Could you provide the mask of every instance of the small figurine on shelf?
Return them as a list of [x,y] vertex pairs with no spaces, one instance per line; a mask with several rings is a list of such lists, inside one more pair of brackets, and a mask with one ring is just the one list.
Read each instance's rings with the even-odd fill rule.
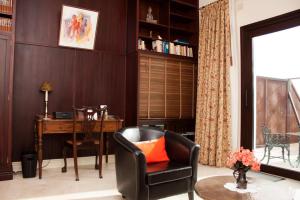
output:
[[148,12],[146,17],[146,21],[152,23],[157,23],[157,20],[154,20],[154,18],[152,12],[152,8],[150,5],[148,8]]
[[162,37],[158,35],[158,37],[157,35],[158,39],[153,41],[152,43],[152,47],[153,51],[158,52],[163,52],[162,41]]
[[146,50],[145,41],[141,40],[143,39],[138,39],[138,49],[145,50]]

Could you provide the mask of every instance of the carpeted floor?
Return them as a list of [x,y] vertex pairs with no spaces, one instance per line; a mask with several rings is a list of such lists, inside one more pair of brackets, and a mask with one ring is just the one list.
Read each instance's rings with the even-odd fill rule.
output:
[[[43,179],[39,180],[36,176],[36,178],[23,179],[21,173],[16,173],[13,180],[0,182],[0,199],[3,200],[82,200],[120,200],[122,199],[116,188],[115,168],[113,158],[111,156],[108,163],[103,165],[103,179],[98,178],[96,169],[94,171],[94,158],[79,158],[79,171],[80,181],[76,182],[75,180],[73,167],[70,166],[67,173],[61,173],[61,168],[57,167],[63,165],[62,161],[58,161],[62,163],[57,165],[57,160],[52,162],[56,162],[56,164],[51,164],[43,169]],[[296,192],[298,195],[298,188],[300,191],[300,182],[287,179],[282,180],[280,178],[267,175],[249,172],[248,176],[253,178],[255,184],[257,184],[259,189],[257,194],[257,198],[266,200],[270,199],[275,200],[291,200]],[[220,175],[232,175],[232,170],[224,168],[218,168],[199,165],[198,168],[198,178],[202,179],[206,177]],[[164,200],[188,200],[187,194],[180,195],[167,198]],[[195,193],[195,200],[200,199]],[[73,164],[71,159],[69,163]],[[47,161],[44,162],[46,165]]]

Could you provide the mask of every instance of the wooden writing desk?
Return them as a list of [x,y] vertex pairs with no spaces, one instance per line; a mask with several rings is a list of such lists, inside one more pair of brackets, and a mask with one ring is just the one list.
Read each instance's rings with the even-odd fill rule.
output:
[[[35,127],[37,139],[36,142],[36,149],[38,153],[38,159],[39,177],[41,180],[42,176],[42,169],[43,153],[43,149],[42,145],[43,143],[42,139],[43,134],[72,134],[73,132],[73,120],[71,119],[53,119],[50,115],[50,119],[44,120],[42,115],[38,115],[35,120]],[[122,128],[123,120],[113,116],[109,116],[108,119],[105,119],[103,125],[103,132],[105,132],[106,142],[106,161],[107,163],[108,155],[108,142],[106,133],[113,133],[117,131]],[[81,130],[81,124],[79,123],[77,124],[76,125],[76,130]],[[97,124],[94,128],[96,133],[99,129],[99,124]]]

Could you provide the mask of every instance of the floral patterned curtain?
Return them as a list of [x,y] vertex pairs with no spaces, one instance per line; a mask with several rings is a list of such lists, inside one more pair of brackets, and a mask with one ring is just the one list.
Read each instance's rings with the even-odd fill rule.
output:
[[231,93],[230,88],[230,77],[231,55],[230,21],[229,12],[229,4],[228,0],[220,0],[201,9],[200,10],[200,23],[199,54],[198,79],[197,98],[196,125],[196,141],[200,146],[200,164],[222,167],[226,164],[226,159],[231,148],[231,101],[230,97]]

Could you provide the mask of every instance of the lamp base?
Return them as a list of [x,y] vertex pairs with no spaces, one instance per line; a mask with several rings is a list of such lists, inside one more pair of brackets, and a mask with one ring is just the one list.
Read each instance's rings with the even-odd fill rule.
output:
[[47,116],[44,116],[43,120],[49,120],[52,119]]

